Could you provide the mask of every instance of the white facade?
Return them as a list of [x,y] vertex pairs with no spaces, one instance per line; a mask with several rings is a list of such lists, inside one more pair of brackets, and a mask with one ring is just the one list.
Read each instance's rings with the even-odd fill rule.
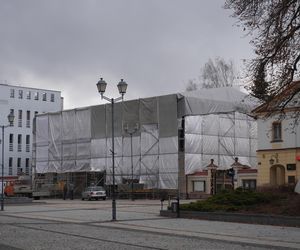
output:
[[[7,117],[12,111],[15,117],[13,126],[9,126],[4,129],[4,176],[14,176],[21,172],[21,171],[27,174],[31,173],[32,146],[33,138],[32,132],[33,130],[33,120],[36,114],[63,110],[63,99],[60,91],[47,90],[2,84],[0,84],[0,125],[3,126],[9,125]],[[2,162],[2,152],[0,155],[0,162]],[[1,142],[2,140],[2,133],[1,135]]]
[[300,148],[300,127],[297,123],[294,127],[295,117],[290,118],[288,113],[284,120],[280,120],[281,124],[281,129],[282,141],[273,141],[273,133],[272,129],[273,123],[277,122],[279,118],[278,116],[273,116],[267,119],[257,119],[258,133],[258,146],[257,150],[283,149],[296,148]]

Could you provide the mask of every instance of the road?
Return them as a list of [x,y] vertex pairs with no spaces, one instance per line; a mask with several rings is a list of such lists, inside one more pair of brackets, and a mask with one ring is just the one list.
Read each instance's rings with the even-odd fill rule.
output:
[[117,200],[117,222],[111,222],[111,201],[85,201],[75,200],[71,201],[53,200],[47,200],[43,202],[36,202],[30,205],[6,206],[4,211],[0,211],[0,249],[10,250],[17,249],[145,249],[275,249],[300,249],[300,228],[295,228],[244,224],[182,219],[174,219],[159,217],[160,202],[152,200],[139,200],[133,201]]

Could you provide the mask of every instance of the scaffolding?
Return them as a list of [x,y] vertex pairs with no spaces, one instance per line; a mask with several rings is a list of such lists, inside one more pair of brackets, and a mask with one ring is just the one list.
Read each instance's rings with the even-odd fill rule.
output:
[[[200,170],[209,163],[211,158],[215,159],[216,164],[226,169],[230,167],[234,157],[238,157],[243,164],[255,167],[256,133],[256,122],[246,114],[254,107],[253,102],[246,102],[245,94],[232,88],[222,88],[210,90],[199,91],[126,101],[115,104],[114,116],[115,146],[115,178],[117,185],[133,179],[147,189],[178,189],[180,177],[182,182],[184,176]],[[37,115],[36,120],[33,164],[35,173],[59,173],[101,172],[105,174],[105,185],[112,185],[111,132],[111,104],[96,106]],[[132,135],[132,141],[125,128],[138,127],[137,131]]]

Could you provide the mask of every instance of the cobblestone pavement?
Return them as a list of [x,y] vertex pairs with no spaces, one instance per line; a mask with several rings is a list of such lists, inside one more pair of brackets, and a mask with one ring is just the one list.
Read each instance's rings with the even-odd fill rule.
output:
[[161,205],[159,200],[137,200],[133,201],[123,200],[117,200],[117,222],[111,222],[111,201],[48,200],[25,205],[5,206],[5,211],[0,211],[0,249],[149,249],[242,249],[280,249],[287,248],[300,249],[300,228],[284,227],[210,221],[186,219],[175,219],[160,217],[159,212]]

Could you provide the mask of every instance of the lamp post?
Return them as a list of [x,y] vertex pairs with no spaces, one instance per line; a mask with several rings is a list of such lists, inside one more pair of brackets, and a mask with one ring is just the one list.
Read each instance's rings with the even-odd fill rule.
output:
[[216,193],[216,178],[217,170],[218,166],[214,164],[214,159],[210,159],[211,163],[207,166],[208,170],[209,172],[210,170],[210,193],[211,195],[215,195]]
[[131,149],[131,200],[134,200],[133,195],[133,144],[132,137],[133,139],[133,134],[136,133],[139,127],[138,128],[138,124],[136,124],[134,128],[130,129],[127,123],[127,125],[124,129],[126,133],[130,135]]
[[100,78],[100,79],[96,85],[97,85],[98,92],[100,93],[102,99],[104,99],[109,102],[111,103],[111,119],[112,139],[112,151],[111,149],[112,155],[112,168],[113,174],[112,172],[113,177],[112,198],[112,221],[116,221],[116,206],[115,187],[115,162],[114,141],[114,103],[118,101],[123,100],[123,97],[126,92],[127,88],[127,83],[121,79],[117,86],[120,94],[121,94],[121,96],[117,98],[109,98],[103,95],[106,89],[107,83],[102,79],[104,78]]
[[2,143],[1,141],[2,147],[2,172],[1,177],[2,182],[1,183],[2,187],[1,196],[1,211],[5,210],[4,209],[4,129],[7,127],[11,126],[11,124],[14,120],[14,115],[11,113],[7,116],[9,123],[9,125],[3,125],[1,126],[2,130]]

